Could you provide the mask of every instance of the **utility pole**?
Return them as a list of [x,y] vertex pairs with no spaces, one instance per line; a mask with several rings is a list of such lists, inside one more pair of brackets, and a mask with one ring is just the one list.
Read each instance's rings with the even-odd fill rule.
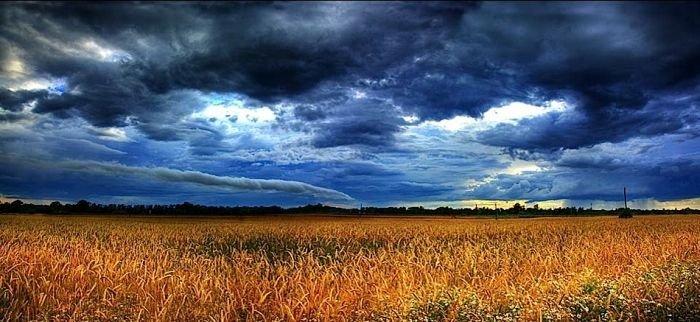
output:
[[494,203],[495,217],[497,221],[498,218],[498,213],[497,204],[495,201]]
[[624,205],[624,209],[620,212],[619,217],[619,218],[623,218],[627,219],[628,218],[632,218],[632,214],[630,210],[628,209],[627,200],[627,194],[626,187],[623,187]]

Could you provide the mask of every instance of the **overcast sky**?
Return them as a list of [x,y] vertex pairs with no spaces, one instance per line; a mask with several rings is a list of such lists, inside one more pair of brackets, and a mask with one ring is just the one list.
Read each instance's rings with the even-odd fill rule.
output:
[[581,2],[569,3],[302,3],[138,3],[67,3],[3,4],[0,14],[0,198],[72,201],[83,199],[104,203],[179,203],[184,201],[215,205],[300,205],[319,202],[334,205],[408,205],[471,207],[485,200],[522,201],[548,206],[620,207],[623,186],[627,186],[636,208],[700,206],[700,5],[690,4]]

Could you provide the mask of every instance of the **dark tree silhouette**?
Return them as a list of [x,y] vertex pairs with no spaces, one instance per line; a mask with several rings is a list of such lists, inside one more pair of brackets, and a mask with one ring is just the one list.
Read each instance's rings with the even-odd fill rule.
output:
[[89,212],[91,203],[85,200],[81,200],[77,202],[75,206],[77,212]]
[[10,205],[10,211],[15,212],[16,212],[20,211],[22,207],[24,204],[25,203],[20,200],[14,200]]
[[61,213],[63,208],[63,205],[58,201],[53,201],[49,206],[51,213]]
[[524,208],[523,207],[520,203],[515,203],[512,208],[512,209],[515,213],[519,213],[519,212],[523,211]]

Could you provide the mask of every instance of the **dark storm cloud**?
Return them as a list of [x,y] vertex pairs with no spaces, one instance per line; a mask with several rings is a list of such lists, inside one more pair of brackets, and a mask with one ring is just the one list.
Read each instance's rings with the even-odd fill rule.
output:
[[8,89],[0,88],[0,108],[6,110],[15,112],[21,110],[24,105],[31,102],[35,100],[46,96],[48,92],[41,90],[35,91],[23,90],[13,91]]
[[330,116],[323,122],[318,124],[314,133],[313,146],[320,148],[353,145],[370,147],[389,148],[395,143],[395,133],[399,132],[400,126],[405,123],[398,115],[395,107],[385,100],[371,98],[352,99],[343,104],[329,109]]
[[[305,92],[324,80],[347,74],[353,68],[367,69],[391,62],[401,49],[409,49],[415,41],[409,41],[417,30],[442,26],[446,17],[455,22],[464,9],[456,5],[445,6],[395,5],[380,4],[367,6],[355,3],[340,4],[320,3],[302,5],[278,3],[269,5],[255,4],[204,5],[196,4],[180,4],[168,6],[153,4],[34,4],[4,9],[8,21],[22,22],[24,26],[37,33],[46,33],[65,45],[91,37],[96,37],[129,53],[132,59],[125,59],[124,69],[137,76],[151,91],[163,93],[174,88],[192,88],[215,91],[236,91],[260,99],[291,96]],[[56,56],[56,49],[41,43],[37,49],[50,49],[44,53],[27,53],[38,68],[54,75],[65,75],[84,69],[79,59]],[[17,26],[8,25],[4,28],[10,41],[25,49],[37,43],[31,39],[22,38]],[[404,16],[409,19],[384,19],[387,14]],[[379,48],[391,50],[385,55]],[[61,28],[49,29],[56,24]],[[388,32],[387,38],[379,36]]]
[[[533,5],[498,3],[486,3],[477,9],[464,11],[458,24],[445,24],[436,29],[427,29],[420,34],[432,36],[433,41],[417,47],[407,55],[397,55],[378,74],[357,70],[355,85],[375,95],[390,97],[407,111],[415,113],[423,119],[441,119],[462,114],[477,116],[489,108],[511,101],[521,101],[537,104],[553,99],[563,99],[575,105],[578,114],[575,118],[548,121],[546,116],[516,129],[508,125],[482,136],[485,143],[507,147],[553,149],[586,146],[602,142],[615,142],[638,136],[649,136],[678,131],[686,124],[679,116],[687,113],[688,104],[667,104],[664,110],[651,105],[654,101],[665,96],[697,91],[700,43],[696,35],[700,30],[697,20],[700,6],[646,4],[631,7],[618,3],[583,3],[575,6],[559,3]],[[532,138],[522,139],[517,136],[530,131],[538,132]],[[391,55],[391,48],[379,47],[381,51]],[[512,140],[500,137],[499,132],[508,134]]]
[[[699,6],[642,4],[631,6],[618,3],[540,4],[485,3],[481,5],[438,3],[422,3],[204,4],[56,4],[5,5],[1,39],[38,72],[65,78],[72,93],[42,99],[35,110],[69,117],[71,108],[97,126],[122,125],[129,114],[144,118],[163,108],[156,98],[181,89],[221,92],[237,92],[262,101],[305,100],[303,96],[318,87],[342,88],[358,87],[395,102],[424,119],[440,119],[460,114],[477,116],[492,106],[515,100],[535,103],[555,98],[575,100],[584,116],[570,128],[608,125],[617,126],[625,112],[640,110],[662,90],[695,82],[700,67],[697,14]],[[363,131],[363,124],[348,124],[340,133],[360,133],[359,140],[371,143],[385,138],[384,133],[398,130],[397,124],[379,124],[380,130]],[[580,140],[580,144],[618,140],[637,135],[626,127]],[[116,50],[102,60],[77,55],[86,41]],[[318,122],[326,111],[301,108],[297,116],[306,122]],[[156,139],[173,137],[155,125],[143,126]],[[659,132],[676,130],[675,126],[659,126]],[[320,138],[318,146],[335,145]],[[634,126],[646,120],[636,116]]]
[[305,121],[313,121],[320,120],[326,118],[326,114],[321,108],[308,105],[301,105],[294,108],[294,114],[296,117]]
[[[490,15],[485,12],[464,22],[475,28],[486,26],[487,38],[491,41],[498,39],[500,50],[490,52],[491,59],[510,63],[516,73],[520,73],[524,83],[538,90],[534,93],[546,97],[561,97],[575,102],[579,114],[573,117],[557,119],[558,115],[544,116],[517,126],[503,125],[481,136],[484,142],[495,145],[528,149],[547,148],[571,148],[603,142],[615,142],[638,136],[648,136],[677,131],[684,125],[681,115],[686,114],[689,104],[668,104],[660,109],[652,100],[667,95],[671,91],[691,93],[696,89],[698,78],[700,42],[695,35],[700,29],[696,18],[700,12],[698,5],[658,6],[652,3],[641,6],[626,6],[618,4],[589,3],[565,8],[561,4],[541,7],[531,6],[516,6],[507,11],[495,5]],[[514,30],[506,34],[503,29],[492,26],[498,22]]]
[[14,123],[18,121],[30,119],[30,116],[20,113],[15,113],[9,112],[11,113],[6,113],[0,114],[0,122]]
[[[609,109],[604,112],[607,116],[603,119],[599,116],[594,116],[580,112],[551,113],[538,117],[522,120],[517,124],[502,124],[478,134],[477,139],[481,142],[486,144],[530,151],[546,151],[575,148],[594,145],[601,142],[620,142],[632,137],[649,137],[679,131],[685,126],[694,124],[694,120],[682,118],[684,114],[695,109],[685,106],[679,107],[668,104],[661,107],[638,110],[631,110]],[[678,109],[675,111],[668,111],[669,107]]]
[[337,123],[329,124],[321,128],[313,141],[313,145],[320,148],[350,145],[381,146],[391,146],[394,142],[394,133],[398,131],[398,126],[395,124],[378,120],[370,120],[364,119],[358,120],[355,119],[351,120],[342,120]]
[[[252,4],[209,5],[183,4],[164,6],[153,4],[59,4],[10,5],[3,8],[2,40],[13,45],[17,56],[41,73],[66,79],[70,93],[42,100],[36,110],[67,117],[69,108],[78,110],[80,115],[99,126],[122,125],[126,115],[140,116],[153,110],[153,97],[180,89],[223,92],[238,92],[263,101],[297,98],[325,81],[351,82],[359,77],[383,76],[383,67],[400,63],[413,52],[441,46],[436,38],[458,22],[461,14],[472,5],[372,4],[368,6],[358,3],[272,4],[268,5]],[[116,51],[101,60],[81,54],[86,43]]]

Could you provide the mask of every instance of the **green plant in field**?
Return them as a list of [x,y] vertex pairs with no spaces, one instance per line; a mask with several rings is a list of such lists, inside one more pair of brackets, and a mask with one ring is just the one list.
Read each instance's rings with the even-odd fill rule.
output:
[[407,321],[414,322],[423,322],[444,321],[447,317],[450,308],[453,304],[453,299],[445,297],[440,297],[435,300],[431,300],[421,303],[415,303],[411,308],[407,315]]
[[408,311],[401,320],[416,322],[453,321],[463,322],[483,320],[487,313],[477,295],[471,292],[466,292],[456,288],[451,289],[442,290],[432,297],[422,298],[414,294],[410,302],[410,307]]
[[700,320],[700,264],[674,264],[669,266],[658,267],[644,273],[638,280],[639,298],[634,300],[634,305],[644,318],[651,320],[695,321]]
[[10,302],[10,297],[9,290],[0,287],[0,311],[1,313],[3,309],[8,308],[9,308]]
[[614,281],[601,280],[594,277],[590,278],[581,285],[581,292],[578,294],[568,294],[564,299],[564,305],[567,309],[570,318],[579,321],[588,321],[592,320],[601,321],[609,321],[614,320],[624,312],[629,302]]
[[503,321],[507,322],[520,320],[522,312],[522,306],[513,295],[507,294],[505,302],[495,307],[492,312],[486,314],[487,321]]

